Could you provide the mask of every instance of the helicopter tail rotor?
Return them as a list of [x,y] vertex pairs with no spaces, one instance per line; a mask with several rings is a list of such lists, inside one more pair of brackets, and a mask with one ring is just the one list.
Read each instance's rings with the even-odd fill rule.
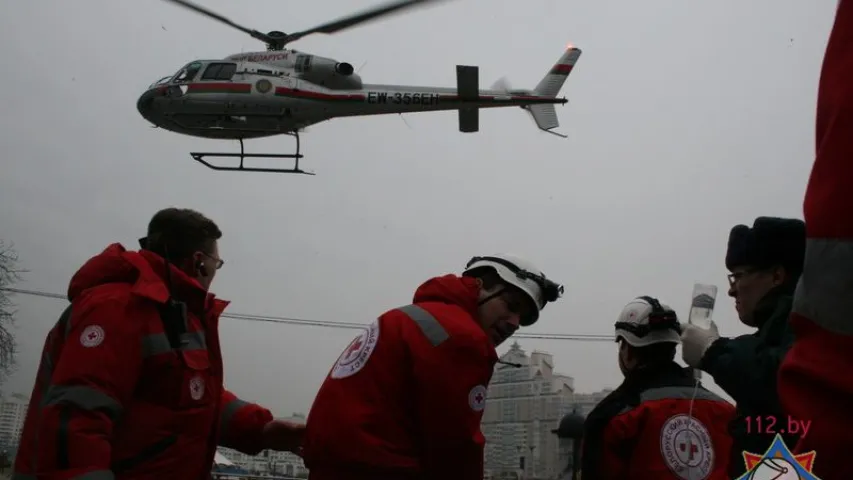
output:
[[491,87],[490,89],[505,92],[511,92],[512,88],[509,81],[508,81],[507,77],[500,77]]

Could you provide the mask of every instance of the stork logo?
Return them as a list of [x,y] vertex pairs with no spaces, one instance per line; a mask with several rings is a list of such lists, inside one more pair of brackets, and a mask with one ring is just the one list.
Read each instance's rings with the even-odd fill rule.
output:
[[671,417],[666,421],[661,429],[660,444],[661,453],[665,462],[671,471],[679,478],[685,480],[704,480],[708,478],[714,468],[715,460],[714,448],[708,429],[702,423],[688,415],[680,414]]
[[368,329],[355,338],[346,348],[340,356],[331,371],[330,377],[336,379],[346,378],[356,374],[365,366],[375,349],[379,339],[380,328],[377,320],[367,328]]

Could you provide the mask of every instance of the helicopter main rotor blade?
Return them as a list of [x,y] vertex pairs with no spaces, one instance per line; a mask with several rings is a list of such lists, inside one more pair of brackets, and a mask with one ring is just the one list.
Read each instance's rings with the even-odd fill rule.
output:
[[198,13],[218,21],[243,32],[248,34],[254,38],[269,43],[275,41],[266,34],[240,25],[223,16],[218,14],[203,7],[187,0],[164,0],[172,3],[177,4]]
[[310,34],[319,33],[331,34],[375,19],[383,16],[409,8],[429,3],[435,3],[447,0],[396,0],[353,15],[347,16],[331,22],[323,24],[307,30],[288,34],[284,41],[285,43],[294,41]]

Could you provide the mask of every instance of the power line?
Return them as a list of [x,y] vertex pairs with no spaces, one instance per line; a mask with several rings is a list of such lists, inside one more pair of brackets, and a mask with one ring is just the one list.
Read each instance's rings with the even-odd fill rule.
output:
[[[291,317],[259,315],[235,313],[223,313],[220,317],[230,319],[292,325],[299,325],[332,328],[365,330],[367,325],[354,322],[347,322],[307,319]],[[613,342],[615,337],[606,335],[578,334],[517,333],[515,333],[512,338],[542,339],[599,342]],[[0,290],[15,294],[55,299],[68,300],[66,295],[42,291],[2,287]]]

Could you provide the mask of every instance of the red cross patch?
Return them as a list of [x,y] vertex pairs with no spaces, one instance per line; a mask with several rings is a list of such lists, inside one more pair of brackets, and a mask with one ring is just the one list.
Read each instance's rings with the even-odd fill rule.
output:
[[85,347],[89,348],[98,346],[103,342],[105,335],[103,328],[97,325],[90,325],[84,329],[80,336],[80,343]]
[[471,389],[468,396],[469,404],[470,408],[475,411],[482,411],[485,407],[486,400],[487,394],[487,388],[483,385],[477,385]]
[[363,344],[361,337],[357,337],[351,344],[344,353],[343,360],[345,362],[351,358],[355,354],[360,350]]
[[190,394],[192,399],[197,401],[201,399],[204,395],[205,389],[205,384],[204,379],[200,376],[196,376],[191,379],[189,384]]
[[330,372],[329,377],[335,379],[342,379],[356,374],[367,364],[378,343],[380,332],[379,322],[375,321],[363,332],[354,339],[343,351]]

